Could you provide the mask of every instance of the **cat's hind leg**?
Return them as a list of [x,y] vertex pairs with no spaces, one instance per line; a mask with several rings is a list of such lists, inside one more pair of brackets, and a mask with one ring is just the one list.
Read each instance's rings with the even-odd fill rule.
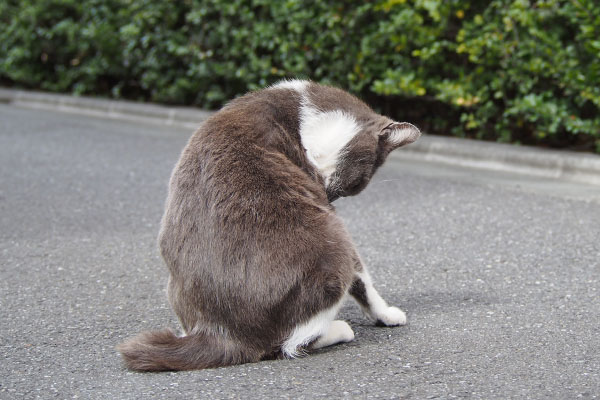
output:
[[282,346],[282,352],[286,358],[294,358],[303,354],[305,349],[310,348],[316,349],[342,342],[347,342],[353,340],[354,334],[349,325],[345,321],[334,320],[344,300],[344,298],[332,307],[322,311],[317,314],[304,323],[300,324],[294,328],[291,334],[287,339]]
[[349,291],[350,295],[352,295],[361,307],[364,313],[374,321],[377,326],[396,326],[406,324],[406,315],[401,309],[388,305],[386,301],[382,298],[374,287],[370,276],[362,264],[356,274],[355,278]]
[[326,333],[321,336],[313,343],[312,348],[317,349],[329,346],[340,343],[349,342],[354,339],[354,333],[352,329],[349,324],[344,321],[340,320],[333,320],[330,324],[328,329]]

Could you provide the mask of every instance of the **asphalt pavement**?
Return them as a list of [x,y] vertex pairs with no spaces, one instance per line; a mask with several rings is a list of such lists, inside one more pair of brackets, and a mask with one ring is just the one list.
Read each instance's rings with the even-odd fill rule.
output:
[[488,171],[425,161],[397,150],[362,194],[335,202],[383,298],[407,311],[408,326],[382,329],[371,325],[350,301],[339,314],[355,329],[355,340],[294,360],[269,361],[211,370],[170,373],[134,373],[125,369],[114,345],[143,330],[178,326],[165,297],[167,274],[157,251],[156,238],[171,170],[192,129],[137,121],[125,121],[0,105],[0,398],[172,399],[273,398],[441,399],[458,398],[506,399],[511,398],[556,399],[599,398],[600,386],[600,186],[530,175]]

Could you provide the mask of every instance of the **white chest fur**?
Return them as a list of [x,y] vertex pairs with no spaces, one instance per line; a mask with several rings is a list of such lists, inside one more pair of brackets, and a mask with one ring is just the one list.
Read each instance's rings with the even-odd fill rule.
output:
[[302,144],[306,150],[308,159],[316,166],[324,178],[327,185],[344,148],[361,129],[355,118],[341,110],[323,111],[316,108],[310,101],[306,92],[309,82],[300,80],[290,80],[281,82],[274,87],[296,90],[302,97],[300,112],[300,133]]

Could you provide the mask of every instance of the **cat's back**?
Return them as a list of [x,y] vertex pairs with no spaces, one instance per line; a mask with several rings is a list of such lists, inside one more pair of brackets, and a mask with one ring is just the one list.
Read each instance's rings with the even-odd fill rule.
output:
[[214,208],[220,206],[238,206],[253,207],[262,204],[269,207],[273,206],[270,202],[298,201],[297,196],[309,193],[311,198],[318,197],[326,201],[322,188],[316,181],[318,177],[307,159],[300,141],[299,130],[299,112],[301,99],[296,91],[271,88],[251,93],[234,100],[207,120],[192,137],[184,150],[172,177],[171,190],[188,192],[194,187],[194,197],[205,199]]
[[[299,111],[301,99],[296,91],[285,89],[266,89],[240,97],[209,118],[191,138],[172,174],[167,203],[159,240],[166,259],[178,256],[173,251],[187,245],[206,250],[205,254],[214,254],[216,246],[226,246],[232,243],[267,243],[279,235],[284,240],[295,240],[289,232],[319,236],[314,230],[324,225],[331,210],[322,183],[307,159],[299,138]],[[232,252],[241,251],[232,245]]]
[[[281,292],[289,290],[306,272],[323,264],[334,265],[328,260],[350,253],[333,238],[345,237],[345,230],[332,211],[320,177],[313,175],[298,135],[298,106],[300,101],[291,90],[272,90],[268,89],[235,100],[204,123],[190,140],[173,172],[159,239],[161,253],[172,274],[172,287],[181,287],[174,292],[182,291],[220,298],[244,297],[243,303],[252,298],[263,297],[266,305],[278,303]],[[212,313],[218,311],[207,296],[202,302]],[[195,289],[185,286],[194,281]],[[349,258],[344,264],[353,265]],[[264,293],[265,284],[271,289]]]
[[[302,99],[297,91],[269,88],[250,93],[233,100],[216,113],[206,120],[200,128],[193,136],[188,144],[189,150],[200,153],[225,147],[250,146],[287,153],[290,149],[282,147],[282,141],[285,137],[298,135],[299,129],[299,112]],[[294,147],[294,143],[289,142],[287,147]],[[244,152],[235,155],[243,156]]]

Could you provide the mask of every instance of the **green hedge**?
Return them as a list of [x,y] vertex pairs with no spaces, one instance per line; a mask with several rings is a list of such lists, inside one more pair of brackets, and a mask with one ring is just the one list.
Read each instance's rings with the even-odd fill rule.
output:
[[348,88],[391,116],[418,122],[428,132],[467,137],[600,151],[600,4],[597,0],[545,1],[508,0],[476,1],[389,0],[373,1],[313,0],[193,0],[175,1],[127,0],[5,0],[0,3],[0,84],[62,92],[154,101],[172,104],[191,104],[214,108],[237,95],[272,83],[284,77],[303,77]]

